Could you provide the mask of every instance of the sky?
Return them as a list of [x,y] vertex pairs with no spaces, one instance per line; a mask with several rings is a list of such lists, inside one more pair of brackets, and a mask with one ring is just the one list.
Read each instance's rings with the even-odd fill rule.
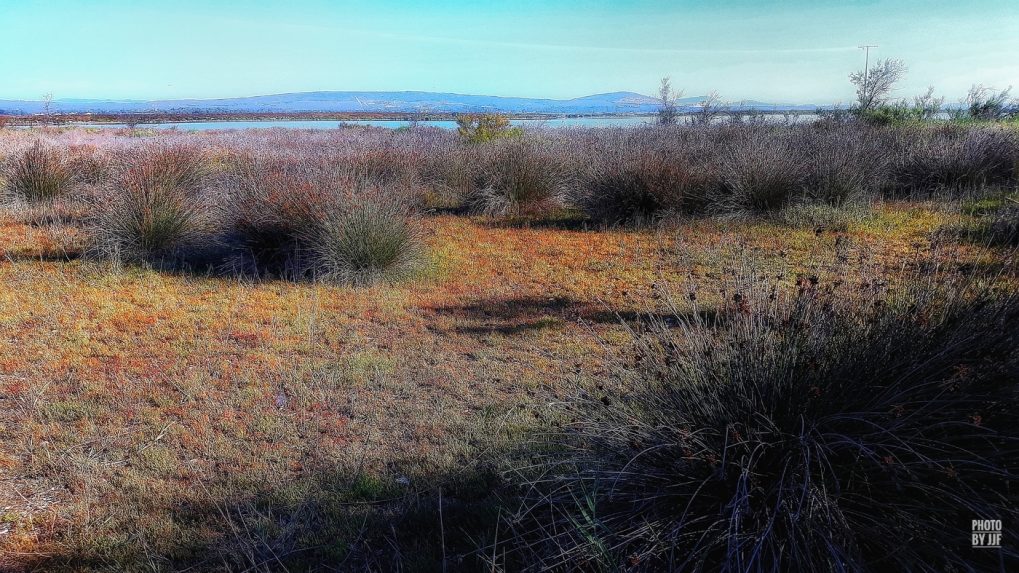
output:
[[877,44],[870,57],[903,59],[910,69],[897,94],[908,98],[930,86],[954,102],[975,82],[1000,88],[1019,83],[1019,0],[614,0],[406,0],[176,1],[112,0],[0,0],[0,99],[37,99],[49,92],[56,98],[162,99],[231,97],[320,90],[436,91],[486,95],[565,98],[617,91],[655,92],[660,78],[666,76],[689,97],[717,90],[725,100],[828,104],[850,102],[854,93],[847,76],[865,63],[859,44]]

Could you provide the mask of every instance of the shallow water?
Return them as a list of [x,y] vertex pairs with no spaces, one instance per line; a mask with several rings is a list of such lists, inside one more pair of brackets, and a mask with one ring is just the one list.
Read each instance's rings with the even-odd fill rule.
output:
[[[252,121],[215,121],[193,122],[174,122],[151,124],[138,124],[137,128],[152,129],[175,129],[191,131],[283,128],[298,129],[335,129],[341,126],[374,126],[394,129],[411,126],[413,122],[404,120],[355,120],[347,121],[325,120],[256,120]],[[625,116],[623,117],[586,117],[582,118],[524,119],[511,120],[511,124],[526,127],[628,127],[644,125],[653,122],[653,116]],[[456,121],[417,121],[417,126],[429,126],[447,129],[456,129]],[[126,124],[83,123],[68,124],[82,127],[127,128]]]

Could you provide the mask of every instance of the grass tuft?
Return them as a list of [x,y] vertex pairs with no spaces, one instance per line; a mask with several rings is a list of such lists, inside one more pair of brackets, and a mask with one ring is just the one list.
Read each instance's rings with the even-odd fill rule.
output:
[[1013,522],[1019,515],[1010,483],[1015,477],[1019,438],[1016,428],[1019,326],[1019,299],[940,269],[924,268],[892,290],[880,281],[805,277],[785,289],[751,273],[737,281],[717,313],[678,311],[635,332],[635,355],[623,368],[623,392],[594,391],[565,406],[563,429],[552,432],[537,465],[548,470],[526,482],[527,500],[512,522],[519,551],[540,568],[659,570],[909,570],[922,563],[951,570],[967,570],[1017,558],[1014,547],[982,554],[969,548],[969,521],[986,516]]
[[25,201],[30,204],[50,203],[66,194],[72,184],[72,173],[60,151],[37,141],[10,162],[5,171],[8,193],[17,199]]

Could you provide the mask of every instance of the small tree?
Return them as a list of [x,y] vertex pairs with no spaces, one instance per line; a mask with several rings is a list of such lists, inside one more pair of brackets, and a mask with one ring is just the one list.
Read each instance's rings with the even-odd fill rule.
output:
[[925,93],[914,97],[914,111],[918,119],[922,121],[929,121],[935,118],[941,112],[944,102],[944,97],[934,97],[934,86],[929,86]]
[[659,125],[672,125],[676,124],[678,118],[677,101],[682,95],[682,91],[678,92],[674,91],[671,85],[671,81],[669,77],[662,77],[659,89],[659,108],[657,112],[658,122]]
[[44,120],[45,123],[50,123],[51,110],[54,97],[52,93],[47,93],[42,96],[42,100]]
[[485,114],[468,114],[456,116],[459,135],[470,142],[475,143],[487,141],[494,139],[514,136],[522,133],[522,129],[512,127],[508,118],[504,115],[489,113]]
[[870,111],[876,108],[887,104],[895,85],[906,73],[907,67],[902,60],[889,59],[885,60],[879,60],[869,70],[865,69],[854,73],[850,75],[850,81],[856,88],[857,99],[856,112],[861,113]]
[[697,106],[698,108],[692,117],[692,122],[697,125],[707,125],[711,123],[713,119],[722,113],[723,107],[721,96],[717,91],[711,91]]
[[967,109],[969,117],[973,119],[991,121],[1004,119],[1010,112],[1009,96],[1012,88],[1011,86],[1003,90],[999,90],[979,84],[972,86],[963,102]]

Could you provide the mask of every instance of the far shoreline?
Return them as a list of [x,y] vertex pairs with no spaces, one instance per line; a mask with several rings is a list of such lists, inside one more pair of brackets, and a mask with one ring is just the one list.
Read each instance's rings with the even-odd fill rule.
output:
[[[252,112],[236,113],[214,112],[188,112],[184,113],[161,112],[157,113],[62,113],[0,116],[8,126],[48,126],[120,124],[133,125],[209,122],[267,121],[395,121],[418,122],[456,121],[458,117],[470,115],[474,112],[456,113],[389,113],[367,112]],[[608,119],[653,117],[654,113],[609,113],[587,114],[501,113],[493,112],[512,120],[529,120],[534,121],[572,119]],[[814,115],[817,110],[747,110],[744,112],[768,115]],[[697,111],[688,111],[677,114],[682,116],[693,115]]]

